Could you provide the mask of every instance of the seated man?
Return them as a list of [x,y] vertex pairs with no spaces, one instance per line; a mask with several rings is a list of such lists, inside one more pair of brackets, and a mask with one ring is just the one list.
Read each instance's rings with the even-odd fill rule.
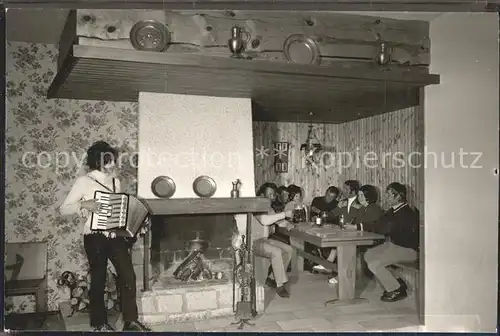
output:
[[392,302],[404,299],[407,295],[407,286],[401,278],[396,279],[393,275],[386,267],[398,262],[416,261],[418,257],[419,235],[419,228],[418,217],[416,213],[408,204],[406,200],[406,187],[399,183],[395,182],[388,185],[386,192],[387,201],[391,207],[379,220],[368,227],[365,226],[365,230],[380,233],[386,235],[386,242],[370,249],[365,253],[364,258],[369,269],[384,288],[385,290],[381,298],[383,302]]
[[[255,239],[253,245],[253,250],[256,255],[271,259],[272,272],[274,275],[274,280],[268,277],[266,280],[266,284],[271,287],[275,287],[277,293],[280,297],[287,298],[291,295],[285,285],[289,282],[286,272],[287,267],[291,260],[293,251],[291,246],[278,240],[269,239],[269,235],[274,231],[274,224],[285,227],[289,229],[293,228],[292,224],[284,219],[293,215],[291,211],[277,213],[271,208],[268,214],[258,215],[252,218],[252,234]],[[273,183],[265,183],[258,191],[257,196],[264,196],[274,201],[277,189]]]
[[[357,199],[358,193],[360,189],[360,182],[353,180],[346,180],[341,191],[344,199],[339,202],[336,208],[329,212],[327,222],[338,223],[338,218],[343,215],[344,217],[345,224],[350,225],[359,214],[363,210]],[[337,250],[333,247],[329,252],[327,260],[332,263],[335,261],[337,254]],[[313,267],[315,271],[330,271],[320,264]],[[334,284],[338,283],[338,281],[334,275],[329,279],[329,283]]]
[[336,208],[338,203],[337,198],[339,196],[340,192],[338,188],[334,186],[330,186],[326,191],[324,196],[315,197],[311,204],[311,216],[319,216],[323,212],[328,212],[332,211]]

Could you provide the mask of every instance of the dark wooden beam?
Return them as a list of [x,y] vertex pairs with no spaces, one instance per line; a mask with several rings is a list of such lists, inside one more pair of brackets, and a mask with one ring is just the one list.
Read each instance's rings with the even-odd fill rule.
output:
[[179,199],[142,199],[143,203],[149,208],[151,215],[180,215],[203,214],[231,214],[254,213],[267,213],[270,208],[270,203],[269,199],[258,197],[250,197],[246,198],[217,198],[197,199],[193,198]]
[[67,57],[72,55],[72,48],[75,43],[77,38],[76,34],[77,20],[77,10],[71,10],[68,15],[65,25],[61,34],[58,46],[59,51],[57,64],[58,66],[58,70],[62,68],[65,63]]
[[433,12],[479,12],[490,11],[494,4],[499,4],[498,0],[479,1],[473,0],[358,0],[242,0],[193,0],[189,1],[175,0],[131,0],[127,1],[121,0],[4,0],[5,7],[18,8],[68,8],[75,9],[79,8],[92,9],[151,9],[174,10],[222,10],[227,9],[254,10],[318,10],[341,11],[410,11]]
[[107,60],[165,65],[165,72],[168,66],[184,66],[225,70],[232,70],[276,74],[310,76],[325,78],[332,78],[400,83],[405,83],[413,85],[424,85],[439,84],[439,75],[433,75],[417,73],[413,73],[407,68],[391,68],[390,72],[382,69],[345,69],[341,62],[327,67],[305,64],[282,63],[269,61],[255,61],[226,57],[228,58],[213,57],[201,55],[194,55],[151,52],[110,48],[75,45],[73,49],[73,55],[77,58]]

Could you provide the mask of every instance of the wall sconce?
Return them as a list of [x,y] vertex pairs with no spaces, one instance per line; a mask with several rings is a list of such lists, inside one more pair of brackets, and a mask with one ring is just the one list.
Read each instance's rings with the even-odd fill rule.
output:
[[301,145],[300,149],[306,161],[306,164],[311,165],[312,165],[312,163],[316,162],[315,156],[322,150],[322,146],[320,142],[316,136],[313,131],[313,124],[309,125],[308,135],[306,141]]

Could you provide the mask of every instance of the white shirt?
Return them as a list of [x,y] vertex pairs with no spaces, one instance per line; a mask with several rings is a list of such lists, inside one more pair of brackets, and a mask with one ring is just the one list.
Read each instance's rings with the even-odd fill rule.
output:
[[[110,175],[97,170],[93,170],[85,175],[78,177],[63,203],[59,208],[60,213],[63,215],[79,214],[83,218],[87,218],[83,230],[84,235],[92,233],[90,228],[91,224],[91,212],[81,208],[81,202],[94,199],[94,195],[95,191],[113,192],[113,176]],[[121,190],[120,179],[114,178],[115,184],[115,188],[114,192],[119,193]],[[102,186],[103,185],[109,188],[109,190]]]
[[350,212],[350,208],[353,202],[356,200],[357,196],[353,196],[355,197],[348,198],[347,212],[349,213]]

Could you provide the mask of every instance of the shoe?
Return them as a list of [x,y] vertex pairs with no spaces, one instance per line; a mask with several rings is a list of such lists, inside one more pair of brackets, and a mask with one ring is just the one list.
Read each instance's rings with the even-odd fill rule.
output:
[[[408,288],[406,284],[401,278],[397,278],[398,283],[399,281],[400,287],[396,290],[402,290],[406,292],[407,292]],[[381,297],[381,299],[384,299],[390,292],[384,291]]]
[[125,322],[124,324],[123,331],[140,331],[145,332],[152,331],[152,330],[142,324],[142,323],[138,321],[134,321],[132,322]]
[[289,298],[290,296],[290,294],[285,286],[287,284],[285,284],[281,286],[276,288],[276,292],[280,297],[285,298]]
[[276,281],[268,277],[268,279],[267,277],[265,283],[268,287],[275,288],[277,287]]
[[115,330],[107,323],[104,324],[98,327],[94,327],[93,330],[93,331],[100,332],[112,332]]
[[401,288],[394,291],[389,292],[384,296],[380,299],[384,302],[395,302],[406,298],[407,296],[407,291]]
[[332,277],[330,278],[329,278],[328,282],[331,284],[338,284],[338,279],[336,277]]
[[313,270],[319,272],[326,272],[329,270],[324,267],[325,266],[319,265],[315,265],[314,267],[313,265]]
[[405,291],[409,290],[408,289],[408,288],[405,282],[401,278],[397,278],[397,280],[400,284],[400,288],[404,290]]

